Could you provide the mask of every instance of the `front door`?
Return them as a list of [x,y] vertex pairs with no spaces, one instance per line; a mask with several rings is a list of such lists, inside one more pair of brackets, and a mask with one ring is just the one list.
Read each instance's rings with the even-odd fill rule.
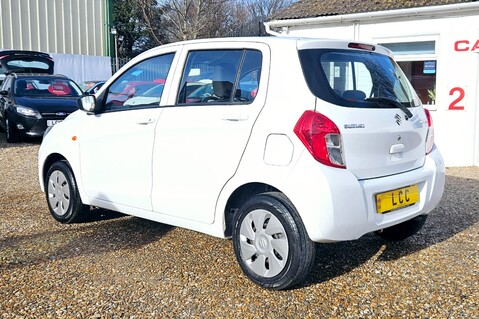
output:
[[89,115],[89,122],[84,131],[79,138],[81,150],[81,178],[87,195],[96,200],[109,202],[110,204],[128,206],[151,211],[152,165],[152,159],[155,128],[162,111],[160,104],[163,90],[174,55],[170,53],[145,60],[127,70],[115,81],[108,88],[100,97],[98,102],[103,105],[103,113],[96,115]]

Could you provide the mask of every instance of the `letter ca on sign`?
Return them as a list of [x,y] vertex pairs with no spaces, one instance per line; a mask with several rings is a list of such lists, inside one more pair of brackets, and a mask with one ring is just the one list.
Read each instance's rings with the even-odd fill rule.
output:
[[457,52],[475,52],[479,53],[479,39],[478,39],[474,41],[465,40],[461,40],[455,41],[454,46],[454,50]]
[[[450,110],[464,110],[465,108],[464,104],[463,104],[466,93],[464,88],[460,87],[455,87],[450,90],[449,95],[455,99],[451,103],[448,108]],[[454,42],[454,50],[457,52],[470,52],[479,53],[479,39],[475,40],[458,40]]]

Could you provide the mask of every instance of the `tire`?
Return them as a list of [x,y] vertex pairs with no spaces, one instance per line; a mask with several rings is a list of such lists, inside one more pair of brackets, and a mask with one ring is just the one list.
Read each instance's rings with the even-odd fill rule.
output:
[[421,215],[412,219],[394,226],[375,232],[378,236],[388,241],[398,241],[403,240],[415,234],[421,230],[427,219],[427,215]]
[[290,288],[303,282],[313,266],[315,255],[315,245],[308,236],[305,228],[295,208],[283,194],[274,192],[275,193],[265,193],[255,196],[245,203],[234,217],[233,223],[233,246],[238,263],[247,277],[257,284],[265,288],[279,290]]
[[70,167],[65,161],[57,161],[48,170],[45,180],[45,192],[49,210],[53,217],[58,221],[66,224],[75,223],[83,220],[87,216],[90,207],[82,203],[79,194],[76,182]]
[[5,121],[6,141],[9,143],[13,143],[17,141],[18,139],[17,134],[15,131],[14,127],[12,127],[12,126],[8,117],[8,115],[5,120]]

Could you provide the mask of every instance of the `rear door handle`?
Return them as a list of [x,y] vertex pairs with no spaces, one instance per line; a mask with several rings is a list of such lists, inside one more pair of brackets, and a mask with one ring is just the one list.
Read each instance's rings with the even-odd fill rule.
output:
[[245,121],[249,119],[249,116],[246,114],[239,113],[236,113],[232,114],[226,114],[223,116],[223,120],[228,121]]
[[154,119],[149,117],[150,118],[144,118],[138,119],[136,123],[140,125],[146,125],[154,123],[155,121]]

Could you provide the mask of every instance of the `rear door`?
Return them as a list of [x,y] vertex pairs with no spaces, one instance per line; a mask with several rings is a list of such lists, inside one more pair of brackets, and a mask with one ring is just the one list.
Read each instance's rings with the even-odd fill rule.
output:
[[325,115],[335,122],[341,132],[343,147],[343,154],[347,167],[360,179],[372,178],[405,172],[422,166],[425,160],[426,138],[428,130],[426,116],[414,91],[400,69],[389,56],[377,53],[377,49],[367,45],[362,49],[349,49],[346,42],[344,48],[324,49],[310,49],[301,51],[303,69],[311,90],[317,97],[317,111]]
[[185,66],[182,74],[178,72],[178,91],[170,97],[171,107],[165,107],[157,125],[154,151],[152,204],[155,212],[204,223],[213,223],[217,198],[226,182],[234,175],[249,138],[254,123],[264,104],[268,76],[269,50],[265,45],[255,44],[248,45],[232,43],[228,45],[208,44],[203,43],[189,47],[189,51],[184,52]]

